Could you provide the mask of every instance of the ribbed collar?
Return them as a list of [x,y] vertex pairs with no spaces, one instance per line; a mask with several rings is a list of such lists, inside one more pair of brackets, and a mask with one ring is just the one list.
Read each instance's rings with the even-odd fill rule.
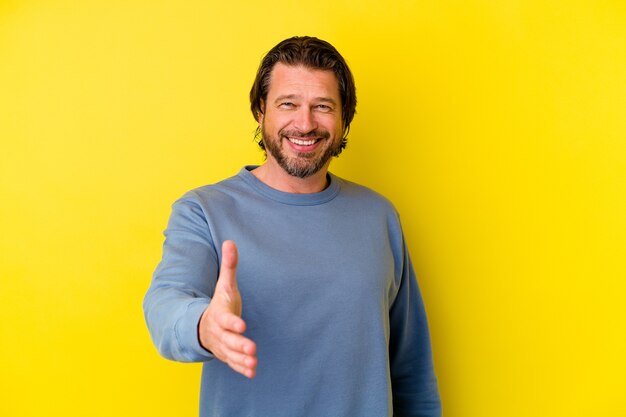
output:
[[329,172],[327,175],[329,186],[319,193],[303,194],[289,193],[277,190],[267,185],[261,181],[255,176],[250,171],[258,166],[250,165],[242,168],[238,174],[239,177],[256,191],[266,197],[278,202],[289,205],[310,206],[323,204],[331,200],[339,193],[341,180]]

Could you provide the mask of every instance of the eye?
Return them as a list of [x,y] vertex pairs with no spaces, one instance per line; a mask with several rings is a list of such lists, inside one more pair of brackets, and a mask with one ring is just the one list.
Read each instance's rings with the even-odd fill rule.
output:
[[319,104],[315,107],[319,110],[323,112],[329,112],[333,110],[331,106],[323,104]]
[[287,109],[291,109],[295,107],[295,104],[291,102],[281,102],[278,107],[281,108]]

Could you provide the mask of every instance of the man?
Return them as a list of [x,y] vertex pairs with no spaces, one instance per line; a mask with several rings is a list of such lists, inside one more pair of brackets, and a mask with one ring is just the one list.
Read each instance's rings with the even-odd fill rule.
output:
[[250,94],[252,113],[259,124],[260,146],[266,151],[267,161],[259,167],[247,166],[232,178],[191,191],[176,202],[166,231],[163,256],[144,301],[145,316],[154,342],[162,355],[172,360],[203,362],[200,416],[440,416],[441,409],[424,309],[396,211],[386,199],[366,188],[329,174],[329,162],[343,150],[356,105],[354,81],[345,61],[330,43],[311,37],[293,37],[278,44],[263,59]]

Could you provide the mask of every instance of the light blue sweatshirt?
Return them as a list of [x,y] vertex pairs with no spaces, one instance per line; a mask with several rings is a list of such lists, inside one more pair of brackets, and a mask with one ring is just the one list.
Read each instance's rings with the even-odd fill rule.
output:
[[[366,188],[328,174],[330,184],[323,192],[311,194],[293,194],[277,191],[260,182],[246,166],[235,176],[219,183],[190,191],[175,203],[166,232],[162,258],[144,300],[145,317],[154,343],[165,358],[185,362],[203,362],[200,416],[269,416],[276,417],[441,416],[441,405],[433,367],[428,327],[423,304],[396,211],[386,199]],[[245,335],[257,344],[258,374],[252,381],[233,371],[199,344],[197,328],[200,317],[210,301],[219,271],[222,242],[226,240],[235,240],[239,254],[237,280],[243,303],[242,317],[248,326]]]

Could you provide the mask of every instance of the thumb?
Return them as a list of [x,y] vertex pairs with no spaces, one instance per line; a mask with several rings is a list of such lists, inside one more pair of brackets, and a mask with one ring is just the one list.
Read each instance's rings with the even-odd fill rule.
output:
[[237,290],[236,274],[236,270],[238,259],[237,247],[232,240],[223,241],[222,250],[222,261],[221,261],[219,278],[218,282],[225,290],[225,294],[228,298],[229,303]]

